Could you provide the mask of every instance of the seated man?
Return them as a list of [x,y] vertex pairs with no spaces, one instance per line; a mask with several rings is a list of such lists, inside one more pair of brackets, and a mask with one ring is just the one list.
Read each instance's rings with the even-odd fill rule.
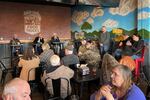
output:
[[39,55],[43,52],[42,47],[41,47],[44,42],[44,38],[43,38],[41,33],[40,32],[36,38],[35,38],[33,42],[33,46],[35,51],[35,53]]
[[86,49],[83,53],[79,55],[80,61],[85,61],[88,65],[90,67],[94,67],[98,68],[100,64],[101,58],[100,53],[99,55],[99,51],[95,43],[91,41],[87,41],[86,45]]
[[75,64],[79,64],[79,60],[78,55],[77,57],[74,53],[73,55],[73,49],[74,49],[73,45],[70,45],[66,47],[65,50],[65,56],[61,59],[61,63],[66,66],[72,65]]
[[19,39],[18,38],[17,34],[14,34],[13,38],[10,42],[11,48],[11,52],[13,57],[18,55],[19,54],[23,52],[23,49],[22,51],[23,47],[22,48],[21,43]]
[[47,43],[46,43],[42,44],[42,46],[43,52],[39,55],[40,61],[41,62],[43,62],[47,64],[48,65],[50,65],[50,61],[49,60],[52,55],[54,55],[54,53],[52,49],[51,51],[49,44]]
[[50,43],[49,43],[51,47],[54,51],[55,54],[59,54],[60,52],[60,48],[61,50],[60,45],[61,47],[59,36],[58,38],[57,33],[53,33],[53,36],[51,38]]
[[[44,71],[43,77],[41,79],[43,84],[46,85],[45,80],[46,78],[50,77],[52,79],[57,79],[63,77],[63,78],[67,78],[69,81],[71,77],[72,78],[74,74],[74,71],[68,67],[64,66],[65,65],[60,65],[60,57],[56,55],[53,55],[50,59],[51,66],[46,69],[46,71]],[[61,92],[61,98],[66,98],[67,96],[67,91],[68,89],[66,84],[65,86],[66,82],[67,81],[62,80],[64,81],[61,81],[61,89],[60,94]],[[47,88],[50,94],[53,95],[53,91],[52,88],[53,90],[52,86],[51,81],[48,81]],[[70,82],[69,83],[69,94],[71,93],[71,89]]]
[[2,99],[5,100],[31,100],[30,95],[30,91],[31,93],[30,87],[27,81],[23,80],[19,78],[16,78],[12,80],[5,85],[4,88],[2,95]]
[[81,46],[80,46],[78,51],[78,55],[82,55],[86,50],[86,45],[87,41],[85,40],[81,40]]

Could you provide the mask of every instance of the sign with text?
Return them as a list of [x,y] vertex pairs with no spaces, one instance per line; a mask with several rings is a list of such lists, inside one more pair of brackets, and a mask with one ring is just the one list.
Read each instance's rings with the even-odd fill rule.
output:
[[24,28],[25,32],[29,34],[34,35],[38,33],[40,33],[41,29],[40,30],[41,26],[41,17],[38,11],[33,11],[27,10],[29,11],[24,11]]

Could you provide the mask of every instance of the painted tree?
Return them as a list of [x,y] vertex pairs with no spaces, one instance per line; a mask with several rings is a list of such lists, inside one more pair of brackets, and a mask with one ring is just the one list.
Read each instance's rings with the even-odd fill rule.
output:
[[81,27],[81,30],[88,30],[92,29],[92,25],[87,22],[84,22]]

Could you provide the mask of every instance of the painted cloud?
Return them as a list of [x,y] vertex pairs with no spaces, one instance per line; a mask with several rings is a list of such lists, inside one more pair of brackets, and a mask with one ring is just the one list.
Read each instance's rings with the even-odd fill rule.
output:
[[127,15],[131,12],[135,10],[137,6],[136,1],[137,0],[120,0],[120,2],[119,7],[115,8],[111,8],[110,7],[109,12],[114,15],[117,14],[122,16],[126,16]]
[[106,20],[102,25],[102,26],[106,26],[110,28],[113,28],[118,26],[118,22],[114,20],[110,19]]
[[85,11],[74,11],[72,17],[72,21],[78,25],[81,25],[82,24],[84,19],[85,19],[89,16],[89,12]]
[[94,21],[91,17],[87,19],[87,22],[91,24],[91,23],[95,22]]
[[138,20],[150,18],[150,12],[143,11],[143,12],[138,13]]
[[146,7],[150,7],[150,0],[138,0],[138,9],[145,8]]
[[103,10],[97,7],[98,8],[94,8],[91,14],[92,17],[94,18],[98,16],[103,16],[104,12]]

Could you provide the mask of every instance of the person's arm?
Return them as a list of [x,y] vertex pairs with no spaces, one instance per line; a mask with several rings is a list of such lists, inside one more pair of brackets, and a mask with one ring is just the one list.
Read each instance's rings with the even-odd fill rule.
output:
[[144,41],[143,40],[139,40],[139,42],[137,46],[135,47],[133,44],[132,49],[134,52],[135,52],[141,49],[141,51],[144,46]]
[[[105,85],[101,87],[100,90],[100,95],[99,93],[100,96],[97,97],[100,97],[101,95],[101,99],[103,95],[104,98],[105,96],[106,100],[114,100],[114,98],[112,94],[111,95],[111,91],[112,87],[109,85]],[[97,100],[100,98],[96,99]]]

